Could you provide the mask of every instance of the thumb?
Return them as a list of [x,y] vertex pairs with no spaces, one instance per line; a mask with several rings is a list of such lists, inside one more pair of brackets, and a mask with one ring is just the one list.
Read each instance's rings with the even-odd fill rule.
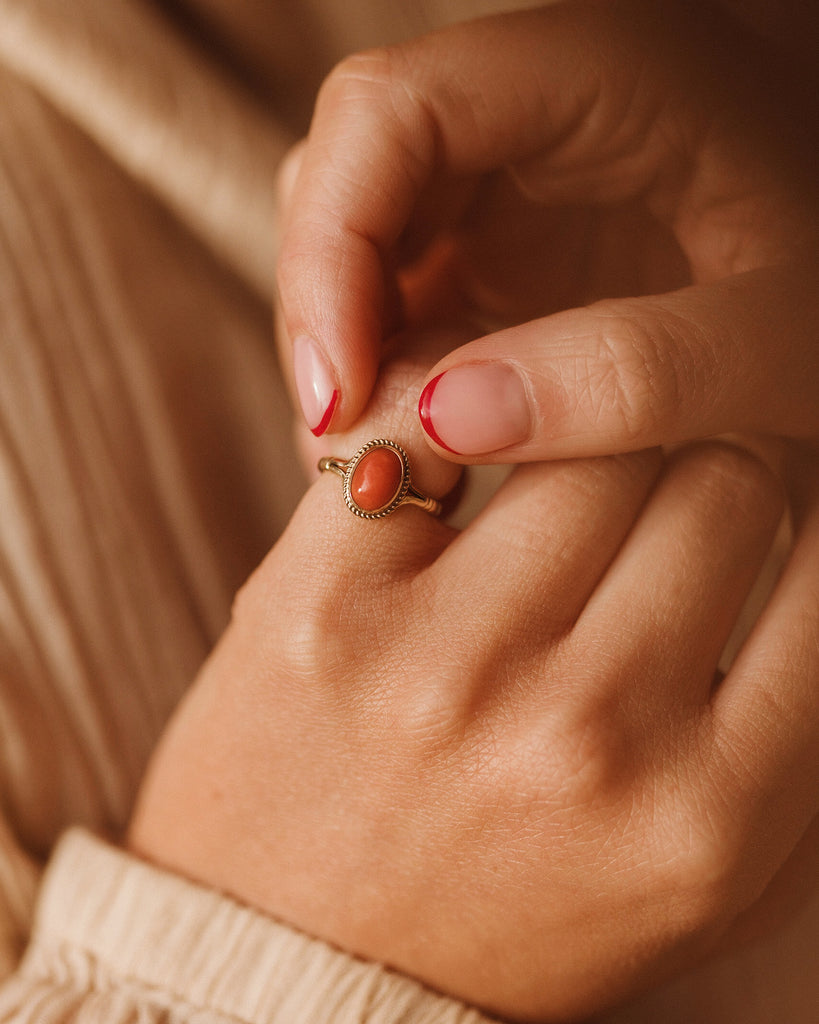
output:
[[567,311],[489,335],[451,352],[433,369],[420,397],[419,413],[428,441],[457,462],[517,462],[624,452],[734,431],[774,433],[797,438],[819,435],[819,352],[814,342],[819,302],[814,272],[808,267],[786,266],[749,272],[714,284],[695,286],[661,296],[600,302],[585,308]]

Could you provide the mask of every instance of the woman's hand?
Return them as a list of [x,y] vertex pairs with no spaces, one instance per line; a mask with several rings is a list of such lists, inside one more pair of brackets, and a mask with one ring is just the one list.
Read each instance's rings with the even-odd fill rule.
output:
[[[568,1020],[600,1009],[696,960],[761,896],[817,815],[819,627],[819,505],[815,488],[799,500],[795,559],[803,572],[786,571],[763,618],[725,678],[716,683],[719,656],[771,542],[782,511],[781,487],[768,469],[741,449],[711,443],[682,451],[664,464],[656,452],[519,468],[461,534],[412,506],[374,523],[348,513],[337,476],[325,473],[310,489],[285,534],[239,595],[232,624],[166,734],[143,789],[128,841],[138,852],[366,958],[385,962],[441,990],[515,1019]],[[328,445],[327,453],[346,458],[369,437],[390,435],[409,448],[418,489],[442,497],[458,471],[424,445],[411,402],[399,408],[413,371],[406,365],[387,373],[370,409],[375,418]]]
[[623,451],[731,431],[819,437],[819,353],[814,336],[819,310],[815,173],[816,129],[813,95],[798,89],[772,55],[708,5],[644,0],[578,0],[468,23],[399,46],[349,58],[329,77],[321,93],[309,137],[287,169],[293,183],[279,273],[282,309],[295,356],[295,377],[308,425],[318,433],[348,429],[363,411],[375,379],[383,338],[399,322],[471,320],[473,342],[450,352],[429,374],[420,404],[428,440],[453,461],[515,462]]

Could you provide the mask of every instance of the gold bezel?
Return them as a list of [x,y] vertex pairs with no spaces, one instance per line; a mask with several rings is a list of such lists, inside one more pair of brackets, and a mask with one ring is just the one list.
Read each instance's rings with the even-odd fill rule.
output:
[[[406,452],[400,445],[387,439],[382,438],[373,440],[362,446],[347,463],[344,472],[343,492],[345,502],[349,510],[361,518],[372,520],[382,518],[392,513],[402,502],[408,493],[411,482],[410,478],[409,459]],[[361,508],[354,500],[351,493],[351,484],[353,475],[362,458],[375,448],[389,448],[397,454],[401,461],[402,467],[402,482],[396,494],[387,505],[375,511],[368,511]]]

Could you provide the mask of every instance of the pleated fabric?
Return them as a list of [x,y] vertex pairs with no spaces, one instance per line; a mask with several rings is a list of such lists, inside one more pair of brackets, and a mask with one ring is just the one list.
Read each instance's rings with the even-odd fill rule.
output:
[[0,705],[0,971],[12,969],[26,940],[40,865],[63,829],[80,823],[115,836],[125,823],[146,762],[169,715],[224,627],[234,592],[280,533],[304,485],[290,442],[290,406],[276,366],[269,301],[273,275],[275,186],[273,167],[285,144],[274,120],[266,121],[205,58],[199,59],[147,4],[0,3]]
[[0,992],[0,1024],[201,1024],[293,1024],[297,1021],[327,1024],[489,1024],[485,1016],[376,965],[362,962],[283,926],[224,897],[142,863],[76,829],[64,836],[46,875],[31,946],[16,978]]

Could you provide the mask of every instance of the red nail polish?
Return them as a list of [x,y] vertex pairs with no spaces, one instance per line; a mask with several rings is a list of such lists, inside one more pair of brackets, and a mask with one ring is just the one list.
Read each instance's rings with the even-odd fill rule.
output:
[[460,454],[444,442],[437,433],[431,417],[431,404],[434,390],[445,373],[441,373],[430,381],[424,388],[419,398],[418,413],[424,430],[439,446],[454,454]]
[[337,404],[339,396],[338,390],[334,390],[330,401],[319,423],[314,427],[310,428],[314,436],[319,437],[323,435],[328,428]]
[[306,424],[314,435],[319,437],[327,430],[337,405],[340,393],[334,372],[319,344],[311,336],[301,335],[293,341],[293,371],[297,394]]

